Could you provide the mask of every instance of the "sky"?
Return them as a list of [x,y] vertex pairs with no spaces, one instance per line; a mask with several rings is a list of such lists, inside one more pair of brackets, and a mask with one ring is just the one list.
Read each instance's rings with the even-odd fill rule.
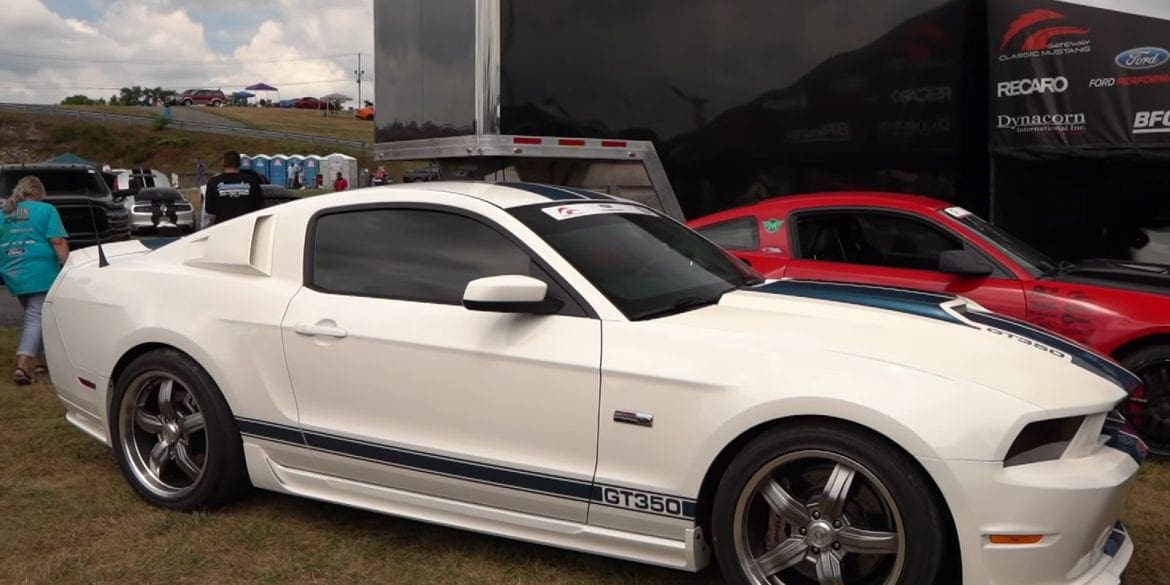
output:
[[373,0],[0,0],[0,102],[52,104],[75,94],[107,98],[125,86],[161,87],[180,91],[192,88],[219,88],[229,93],[262,81],[279,88],[282,99],[340,93],[357,98],[356,71],[360,52],[363,70],[362,99],[373,101]]

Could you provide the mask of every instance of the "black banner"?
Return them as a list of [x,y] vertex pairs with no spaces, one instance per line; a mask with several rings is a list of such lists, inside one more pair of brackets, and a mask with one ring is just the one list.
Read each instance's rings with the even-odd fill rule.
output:
[[1052,0],[989,0],[989,17],[991,145],[995,153],[1021,158],[1132,156],[1170,158],[1170,20]]

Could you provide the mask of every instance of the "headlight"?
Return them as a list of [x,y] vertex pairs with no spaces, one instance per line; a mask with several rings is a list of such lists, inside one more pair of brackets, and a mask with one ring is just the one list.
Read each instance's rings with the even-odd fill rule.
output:
[[1084,424],[1085,415],[1065,418],[1039,421],[1028,424],[1020,433],[1009,449],[1004,461],[1004,467],[1022,465],[1058,459],[1062,457]]

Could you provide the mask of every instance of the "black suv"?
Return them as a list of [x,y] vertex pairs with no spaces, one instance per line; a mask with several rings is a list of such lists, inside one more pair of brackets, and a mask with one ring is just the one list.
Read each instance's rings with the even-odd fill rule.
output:
[[103,177],[95,168],[85,165],[51,164],[30,165],[0,165],[0,199],[5,199],[11,195],[18,181],[29,175],[37,176],[45,186],[47,194],[45,201],[55,206],[69,235],[70,248],[77,249],[103,242],[126,240],[130,238],[130,225],[128,213],[122,204],[115,202]]

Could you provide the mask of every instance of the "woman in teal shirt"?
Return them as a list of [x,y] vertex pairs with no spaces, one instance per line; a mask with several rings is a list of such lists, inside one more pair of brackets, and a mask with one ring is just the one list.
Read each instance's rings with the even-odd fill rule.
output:
[[26,176],[18,182],[11,196],[4,200],[0,221],[0,274],[11,293],[17,296],[24,311],[24,324],[17,350],[14,380],[19,386],[32,383],[35,360],[42,350],[42,335],[41,314],[46,295],[59,273],[69,254],[68,237],[56,208],[42,201],[47,193],[43,184],[36,176]]

